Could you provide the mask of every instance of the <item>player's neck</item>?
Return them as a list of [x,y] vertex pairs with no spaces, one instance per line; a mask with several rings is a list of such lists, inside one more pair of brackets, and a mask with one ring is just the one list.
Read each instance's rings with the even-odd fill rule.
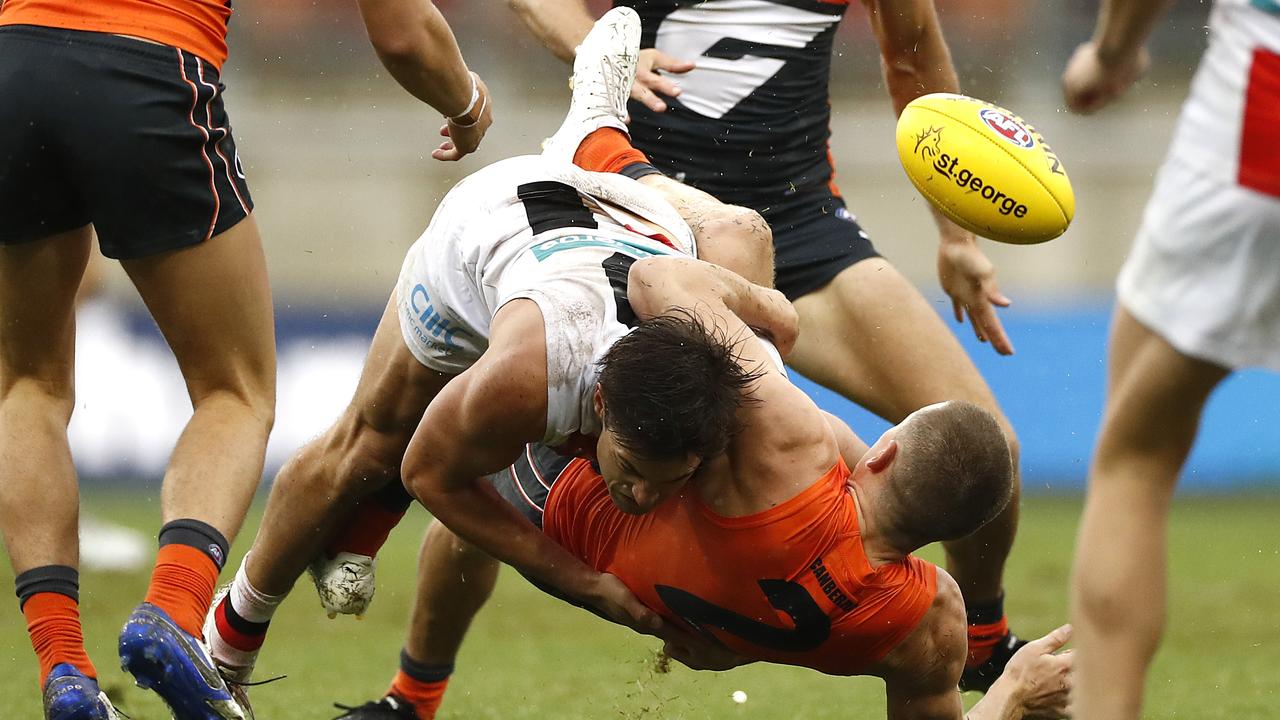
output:
[[887,511],[886,490],[882,483],[872,482],[851,482],[849,487],[855,501],[859,526],[864,552],[870,565],[874,567],[902,560],[910,553],[910,549],[903,549],[906,544],[900,534],[894,531],[890,522],[891,516]]

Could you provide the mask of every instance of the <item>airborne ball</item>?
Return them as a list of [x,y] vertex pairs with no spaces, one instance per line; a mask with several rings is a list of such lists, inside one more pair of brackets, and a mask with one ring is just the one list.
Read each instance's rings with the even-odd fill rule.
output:
[[1013,113],[980,100],[957,94],[935,93],[919,97],[905,107],[897,123],[896,137],[899,157],[912,184],[945,215],[971,232],[998,241],[1017,244],[1035,244],[1058,237],[1067,229],[1073,217],[1075,205],[1073,190],[1061,161],[1035,129]]

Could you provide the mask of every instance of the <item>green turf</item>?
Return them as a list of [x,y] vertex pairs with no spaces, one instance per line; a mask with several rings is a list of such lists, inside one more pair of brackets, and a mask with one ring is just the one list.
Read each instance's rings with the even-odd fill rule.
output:
[[[492,602],[479,617],[463,654],[442,711],[442,718],[673,718],[883,718],[883,695],[878,680],[828,678],[807,670],[758,665],[714,675],[675,668],[668,675],[655,672],[651,659],[655,645],[539,594],[516,575],[505,573]],[[1280,496],[1180,500],[1173,517],[1171,618],[1166,643],[1151,677],[1148,718],[1275,718],[1280,672]],[[258,667],[261,675],[288,674],[287,679],[252,692],[259,719],[332,718],[332,702],[370,700],[384,689],[394,670],[413,583],[414,554],[425,516],[415,511],[393,537],[380,562],[380,590],[371,614],[364,620],[326,620],[310,587],[301,585],[279,613]],[[1064,618],[1066,578],[1079,501],[1040,498],[1025,501],[1022,527],[1007,583],[1008,607],[1016,630],[1026,634],[1047,630]],[[115,631],[145,590],[146,575],[90,574],[83,578],[82,605],[90,648],[109,691],[135,720],[158,720],[169,717],[157,700],[127,683],[115,664]],[[33,659],[15,603],[0,622],[0,719],[40,717]],[[158,517],[156,501],[139,495],[90,496],[85,508],[139,528],[154,528]],[[256,516],[236,548],[234,563],[247,546]],[[729,696],[740,688],[750,695],[746,704],[736,706]],[[0,579],[9,587],[8,565],[0,564]]]

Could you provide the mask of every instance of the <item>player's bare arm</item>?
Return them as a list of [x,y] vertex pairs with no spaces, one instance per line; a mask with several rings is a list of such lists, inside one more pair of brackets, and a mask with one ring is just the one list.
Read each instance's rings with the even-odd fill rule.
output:
[[[897,114],[911,101],[922,95],[935,92],[959,92],[958,80],[936,11],[933,0],[863,0],[880,48],[886,86]],[[975,236],[943,216],[930,202],[929,207],[940,233],[938,268],[940,284],[952,300],[956,322],[962,322],[967,313],[979,341],[989,342],[999,354],[1010,355],[1014,349],[994,309],[1008,306],[1011,302],[999,289],[993,265],[978,246]]]
[[957,685],[963,668],[967,646],[964,603],[957,583],[940,567],[937,571],[937,592],[931,606],[914,630],[885,656],[870,672],[884,679],[886,686],[887,719],[892,720],[930,720],[934,719],[959,720],[963,717],[963,707]]
[[492,101],[483,80],[468,70],[452,31],[443,16],[430,0],[359,0],[358,4],[371,42],[383,64],[400,85],[413,95],[445,116],[446,122],[440,128],[440,136],[447,138],[431,155],[438,160],[454,161],[476,150],[492,121]]
[[684,308],[711,321],[727,331],[732,339],[749,338],[752,330],[769,338],[784,356],[790,352],[798,336],[798,317],[792,304],[778,291],[750,283],[732,271],[691,258],[654,257],[636,261],[629,271],[628,298],[639,317],[654,317],[674,308]]
[[[572,64],[576,48],[591,28],[595,20],[590,13],[586,4],[580,0],[508,0],[509,4],[539,41],[557,57]],[[667,110],[667,105],[661,96],[676,97],[681,91],[677,83],[662,73],[685,73],[696,67],[693,62],[668,55],[653,48],[641,50],[637,65],[636,78],[631,91],[631,98],[644,104],[658,113]]]
[[1157,23],[1171,4],[1171,0],[1103,0],[1093,38],[1078,46],[1069,61],[1063,76],[1064,99],[1071,111],[1087,115],[1102,108],[1127,91],[1130,86],[1145,74],[1150,61],[1144,44]]
[[724,460],[731,466],[728,472],[705,472],[699,475],[699,491],[716,510],[729,515],[747,514],[788,500],[834,465],[838,454],[838,442],[822,411],[784,375],[755,334],[770,336],[784,356],[795,342],[798,320],[793,307],[780,292],[749,283],[736,274],[705,262],[684,258],[651,258],[633,264],[629,282],[631,302],[638,315],[665,313],[670,308],[686,308],[722,329],[728,337],[738,341],[735,350],[741,365],[761,374],[750,392],[755,402],[744,406],[737,412],[744,425]]
[[555,544],[482,481],[483,476],[510,466],[529,442],[540,441],[545,431],[547,407],[547,364],[541,313],[532,301],[516,300],[503,307],[494,318],[489,349],[474,366],[449,383],[430,404],[407,450],[401,474],[406,487],[441,522],[482,551],[605,612],[611,618],[640,630],[656,630],[658,617],[639,603],[617,579],[597,572]]
[[1065,626],[1031,643],[1016,654],[1002,675],[975,706],[965,715],[957,687],[966,654],[965,608],[958,584],[940,567],[937,572],[938,591],[932,606],[915,630],[882,660],[874,672],[886,681],[887,719],[893,720],[1018,720],[1029,715],[1044,718],[1067,717],[1070,697],[1070,654],[1053,655],[1070,637],[1069,627]]

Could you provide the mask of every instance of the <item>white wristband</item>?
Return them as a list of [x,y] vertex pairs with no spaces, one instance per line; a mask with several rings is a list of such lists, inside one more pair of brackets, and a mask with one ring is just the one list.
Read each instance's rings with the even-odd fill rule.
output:
[[[488,98],[486,94],[474,121],[467,123],[462,123],[453,118],[449,118],[448,121],[452,125],[461,129],[475,127],[481,120],[485,109],[487,105]],[[465,116],[466,112],[462,115]]]
[[454,116],[448,116],[447,119],[453,121],[457,124],[456,119],[465,119],[475,107],[480,98],[480,91],[475,72],[469,73],[472,81],[472,85],[470,102],[462,112]]

